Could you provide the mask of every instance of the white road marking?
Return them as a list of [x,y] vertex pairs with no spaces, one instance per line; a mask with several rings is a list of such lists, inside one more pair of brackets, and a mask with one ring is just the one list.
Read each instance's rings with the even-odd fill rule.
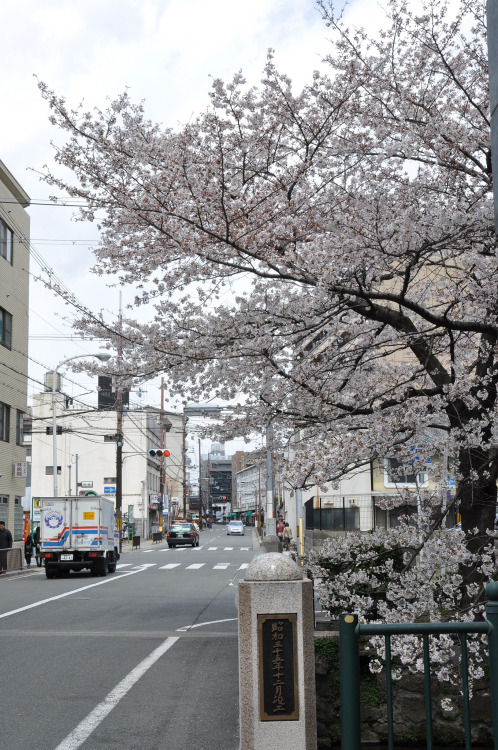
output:
[[45,599],[39,601],[32,604],[21,607],[2,614],[0,614],[0,619],[34,608],[53,601],[67,597],[79,592],[87,590],[94,587],[103,585],[122,580],[125,577],[141,572],[142,569],[135,569],[137,570],[128,571],[115,578],[108,578],[105,580],[90,584],[86,586]]
[[176,630],[176,632],[185,632],[191,629],[202,627],[208,625],[216,624],[226,622],[237,621],[239,618],[229,618],[225,619],[200,623],[189,626],[184,626]]
[[134,567],[137,569],[143,569],[151,567],[154,567],[158,564],[156,563],[147,563],[145,564],[139,564]]
[[118,563],[116,567],[116,569],[120,569],[125,567],[129,567],[133,564],[131,563]]
[[228,568],[230,564],[231,563],[220,563],[214,566],[213,565],[213,569],[222,569],[224,570]]
[[248,547],[243,547],[239,549],[241,549],[241,551],[248,551],[251,549]]
[[160,567],[159,569],[173,569],[177,567],[181,564],[177,563],[171,563]]
[[206,564],[204,563],[195,563],[195,564],[188,565],[186,569],[198,569],[204,566]]
[[232,547],[226,547],[225,546],[224,551],[233,551],[234,548]]
[[92,710],[58,746],[55,750],[77,750],[88,738],[111,711],[153,664],[176,643],[179,637],[169,637],[140,663],[105,697],[103,701]]
[[238,570],[242,570],[248,568],[249,564],[250,563],[242,563],[238,569]]
[[210,547],[209,546],[208,551],[215,551],[219,548],[215,547]]

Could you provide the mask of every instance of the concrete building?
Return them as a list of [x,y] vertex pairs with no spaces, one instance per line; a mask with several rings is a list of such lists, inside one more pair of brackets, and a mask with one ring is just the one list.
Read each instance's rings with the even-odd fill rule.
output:
[[30,202],[29,197],[4,164],[0,161],[0,388],[0,519],[5,521],[15,540],[21,540],[23,533],[23,517],[22,498],[25,493],[26,461],[26,451],[23,445],[23,419],[27,409],[27,376],[29,289],[29,252],[30,220],[26,210]]
[[[164,515],[179,514],[183,500],[183,433],[181,416],[149,406],[128,409],[123,410],[122,431],[124,438],[122,450],[122,513],[134,524],[135,532],[148,537],[153,526],[160,525],[161,499]],[[57,418],[57,466],[59,495],[75,495],[93,492],[115,498],[117,477],[116,456],[117,414],[115,410],[103,410],[89,409],[67,398],[61,390],[61,381],[56,384]],[[32,410],[32,464],[31,477],[33,498],[53,495],[53,442],[51,378],[47,378],[47,391],[34,395]],[[171,453],[166,457],[150,456],[149,451],[165,448]],[[164,422],[163,441],[161,446],[161,414]]]

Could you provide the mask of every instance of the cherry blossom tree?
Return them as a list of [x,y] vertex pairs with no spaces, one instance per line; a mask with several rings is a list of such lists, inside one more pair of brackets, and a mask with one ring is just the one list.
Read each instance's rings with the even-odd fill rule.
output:
[[[214,396],[241,404],[220,429],[220,436],[248,434],[271,421],[278,439],[300,434],[287,475],[294,486],[335,480],[344,472],[373,459],[394,456],[404,462],[415,444],[425,456],[450,455],[467,547],[462,580],[470,584],[487,579],[475,561],[489,549],[497,498],[497,258],[493,219],[485,13],[484,0],[388,0],[384,29],[376,35],[349,26],[326,2],[318,3],[331,38],[330,54],[304,90],[295,92],[289,79],[277,69],[270,51],[260,87],[250,87],[240,72],[228,83],[214,80],[209,109],[180,129],[165,129],[147,119],[144,104],[134,104],[126,92],[102,111],[73,108],[41,82],[40,89],[51,108],[53,122],[66,138],[56,149],[55,162],[73,173],[69,181],[56,166],[46,168],[45,180],[84,202],[80,218],[97,222],[102,232],[95,272],[114,276],[137,289],[136,306],[153,303],[157,311],[145,325],[129,315],[120,334],[127,342],[129,373],[143,377],[165,372],[172,393],[199,401]],[[78,325],[84,331],[116,338],[118,332],[100,316],[85,315]],[[433,460],[435,478],[444,483],[447,467]]]

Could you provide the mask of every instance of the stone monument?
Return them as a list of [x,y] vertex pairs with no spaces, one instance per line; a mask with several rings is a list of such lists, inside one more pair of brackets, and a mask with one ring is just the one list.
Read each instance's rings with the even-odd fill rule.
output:
[[246,572],[245,579],[239,582],[238,598],[239,612],[239,674],[240,696],[240,750],[317,750],[312,582],[303,576],[302,571],[291,557],[275,552],[269,552],[255,557]]

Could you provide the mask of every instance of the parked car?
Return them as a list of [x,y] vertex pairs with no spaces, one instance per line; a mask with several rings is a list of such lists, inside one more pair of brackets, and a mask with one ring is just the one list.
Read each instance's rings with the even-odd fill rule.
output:
[[238,520],[230,520],[227,526],[227,535],[237,534],[240,535],[244,535],[245,531],[244,525],[242,521]]
[[193,523],[186,523],[182,524],[176,524],[171,527],[167,533],[167,541],[169,548],[179,545],[191,545],[192,547],[199,546],[199,534]]

